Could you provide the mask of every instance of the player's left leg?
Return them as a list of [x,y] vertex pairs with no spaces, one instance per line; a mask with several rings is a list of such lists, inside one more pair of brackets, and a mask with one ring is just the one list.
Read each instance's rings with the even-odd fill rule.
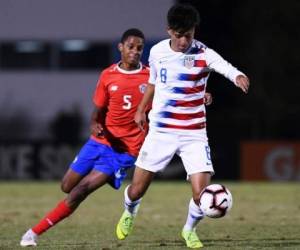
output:
[[61,189],[63,192],[68,194],[82,179],[84,176],[76,172],[71,168],[69,168],[62,179],[61,184]]
[[74,211],[81,203],[81,202],[87,198],[87,196],[108,182],[110,178],[110,176],[105,173],[96,170],[92,170],[89,174],[82,179],[71,191],[66,198],[65,201],[68,207]]
[[210,156],[210,152],[209,147],[207,141],[206,132],[203,130],[202,132],[191,135],[187,135],[183,137],[181,137],[181,141],[179,153],[192,186],[192,190],[193,196],[189,202],[187,219],[181,234],[185,241],[186,245],[190,248],[199,248],[203,246],[196,233],[196,227],[199,221],[203,219],[204,215],[199,206],[200,194],[203,189],[210,183],[211,175],[213,173],[213,169]]
[[201,173],[196,173],[189,176],[189,178],[192,188],[193,199],[194,203],[198,206],[200,201],[200,195],[203,189],[210,184],[211,176],[211,172],[199,172]]
[[196,227],[199,222],[204,218],[204,215],[199,206],[199,199],[201,191],[210,183],[211,174],[210,172],[207,172],[203,173],[196,173],[189,176],[192,187],[193,196],[190,201],[189,204],[188,213],[185,225],[184,226],[181,234],[184,239],[188,248],[198,248],[203,247],[203,245],[199,239],[196,233]]
[[67,194],[71,192],[71,191],[85,176],[91,172],[94,167],[96,161],[101,155],[101,153],[106,146],[105,146],[90,139],[83,145],[83,146],[80,151],[71,164],[69,168],[63,177],[61,183],[61,190]]

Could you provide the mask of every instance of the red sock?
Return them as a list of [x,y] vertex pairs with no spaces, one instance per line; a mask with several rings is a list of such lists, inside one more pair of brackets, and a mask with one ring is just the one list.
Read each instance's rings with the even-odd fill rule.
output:
[[36,225],[32,228],[32,231],[38,235],[42,234],[44,232],[56,224],[60,221],[69,216],[74,210],[68,207],[64,199],[63,201],[59,202],[57,206],[52,210]]

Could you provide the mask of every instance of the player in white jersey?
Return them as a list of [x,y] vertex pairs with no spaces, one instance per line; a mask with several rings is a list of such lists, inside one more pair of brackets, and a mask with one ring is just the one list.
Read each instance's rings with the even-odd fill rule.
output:
[[196,9],[188,5],[175,5],[168,11],[168,32],[170,39],[161,41],[151,49],[149,58],[150,72],[149,83],[134,119],[142,130],[146,121],[145,109],[147,105],[153,98],[152,109],[149,114],[150,124],[150,130],[139,153],[132,182],[125,190],[125,210],[117,226],[116,232],[119,239],[124,239],[131,233],[133,226],[133,220],[137,213],[141,199],[147,190],[156,172],[161,171],[166,167],[175,154],[180,156],[192,186],[193,195],[189,203],[188,216],[182,231],[182,236],[188,248],[199,248],[203,246],[197,235],[195,230],[198,223],[204,216],[199,206],[199,199],[201,191],[210,183],[211,176],[214,172],[210,156],[210,150],[207,139],[204,97],[207,80],[210,73],[214,71],[220,73],[230,80],[246,94],[249,87],[249,80],[246,75],[239,71],[214,51],[198,41],[194,39],[195,28],[199,21],[199,15]]

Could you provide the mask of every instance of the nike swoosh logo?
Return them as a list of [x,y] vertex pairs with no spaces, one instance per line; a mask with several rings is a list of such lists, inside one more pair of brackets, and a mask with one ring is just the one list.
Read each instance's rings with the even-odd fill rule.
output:
[[169,60],[160,60],[159,62],[160,64],[168,61]]

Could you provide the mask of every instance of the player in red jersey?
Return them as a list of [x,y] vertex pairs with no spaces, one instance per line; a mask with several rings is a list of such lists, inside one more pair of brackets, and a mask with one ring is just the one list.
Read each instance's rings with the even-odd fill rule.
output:
[[36,246],[38,236],[74,212],[83,200],[91,193],[100,187],[108,183],[115,189],[119,189],[126,175],[126,170],[134,166],[135,160],[146,133],[146,131],[141,131],[136,125],[134,121],[134,117],[137,107],[141,100],[149,77],[149,70],[140,61],[144,46],[144,35],[139,29],[130,29],[125,31],[118,46],[121,56],[121,62],[112,65],[103,71],[98,81],[93,100],[95,107],[91,117],[91,137],[82,148],[63,178],[61,186],[62,190],[68,194],[65,199],[59,202],[56,207],[49,212],[39,223],[27,231],[23,236],[20,243],[21,246]]

